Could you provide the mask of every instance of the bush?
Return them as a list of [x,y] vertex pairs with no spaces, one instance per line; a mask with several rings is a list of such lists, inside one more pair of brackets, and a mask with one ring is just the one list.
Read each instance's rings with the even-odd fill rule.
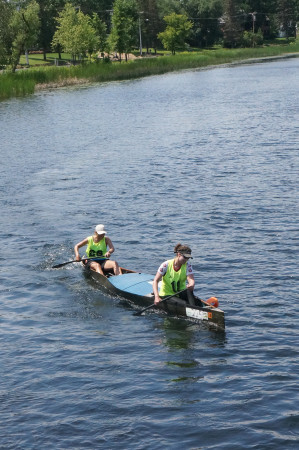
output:
[[259,29],[257,33],[253,33],[252,31],[246,31],[243,33],[242,40],[242,47],[255,47],[263,44],[263,35],[261,29]]

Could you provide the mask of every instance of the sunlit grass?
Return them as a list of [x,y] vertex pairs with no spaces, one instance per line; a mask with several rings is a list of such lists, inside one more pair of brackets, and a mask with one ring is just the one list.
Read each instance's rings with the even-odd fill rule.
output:
[[[34,66],[47,65],[51,65],[55,64],[55,60],[59,60],[59,54],[57,53],[47,53],[46,56],[46,60],[44,60],[44,57],[42,53],[34,53],[28,55],[29,63],[30,67]],[[71,55],[66,53],[62,53],[60,62],[70,62],[71,58]],[[21,55],[19,63],[19,66],[23,67],[27,67],[27,62],[26,57],[25,55]]]
[[[154,57],[119,62],[107,63],[103,62],[93,63],[87,63],[80,65],[55,67],[57,66],[34,67],[24,70],[19,70],[15,74],[5,73],[0,76],[0,99],[6,99],[10,97],[32,94],[37,85],[46,87],[53,85],[57,86],[67,84],[74,84],[83,80],[93,82],[101,82],[130,79],[165,73],[173,71],[211,66],[245,60],[252,58],[261,58],[277,56],[287,53],[294,53],[299,51],[299,41],[292,44],[286,45],[272,45],[255,48],[225,49],[221,47],[207,50],[201,50],[185,52],[181,52],[174,55]],[[42,58],[42,54],[37,56]]]

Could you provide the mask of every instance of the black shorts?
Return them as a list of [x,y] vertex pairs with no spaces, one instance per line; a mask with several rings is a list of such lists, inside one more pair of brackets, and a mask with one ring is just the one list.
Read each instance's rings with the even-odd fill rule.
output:
[[96,258],[92,260],[87,260],[85,264],[83,258],[83,263],[85,267],[89,268],[90,264],[93,262],[97,262],[101,267],[103,271],[104,269],[105,264],[107,260],[108,259],[101,259],[97,260]]

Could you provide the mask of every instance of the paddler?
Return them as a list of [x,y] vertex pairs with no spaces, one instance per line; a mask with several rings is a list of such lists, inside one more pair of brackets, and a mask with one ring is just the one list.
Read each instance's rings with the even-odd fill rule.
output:
[[107,234],[104,228],[104,225],[100,224],[95,227],[94,234],[86,238],[77,244],[76,244],[74,248],[76,258],[77,262],[81,260],[79,253],[79,248],[87,245],[86,254],[88,258],[95,257],[95,260],[84,260],[84,256],[82,259],[83,264],[93,270],[103,275],[111,269],[115,275],[121,275],[121,270],[117,262],[109,259],[100,259],[101,257],[105,258],[109,258],[114,251],[115,250],[111,240],[106,234]]
[[[175,293],[186,289],[192,293],[194,288],[195,283],[193,270],[190,262],[191,254],[191,250],[189,246],[180,243],[175,246],[174,251],[176,255],[175,259],[168,260],[162,263],[159,268],[153,282],[153,289],[155,297],[154,303],[158,304],[163,297],[174,295]],[[158,289],[158,283],[161,281],[160,289]]]

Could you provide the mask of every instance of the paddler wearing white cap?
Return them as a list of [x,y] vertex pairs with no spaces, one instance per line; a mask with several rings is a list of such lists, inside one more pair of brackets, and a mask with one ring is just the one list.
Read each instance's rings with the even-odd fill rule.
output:
[[82,259],[83,264],[93,270],[103,275],[111,269],[115,275],[121,275],[121,270],[117,262],[112,260],[106,259],[100,259],[101,257],[105,258],[109,258],[115,249],[111,240],[107,235],[107,233],[103,224],[100,224],[95,227],[94,234],[86,238],[77,244],[76,244],[74,248],[76,258],[77,262],[81,260],[79,253],[79,248],[87,245],[86,254],[88,258],[95,258],[95,260],[84,260],[84,256]]

